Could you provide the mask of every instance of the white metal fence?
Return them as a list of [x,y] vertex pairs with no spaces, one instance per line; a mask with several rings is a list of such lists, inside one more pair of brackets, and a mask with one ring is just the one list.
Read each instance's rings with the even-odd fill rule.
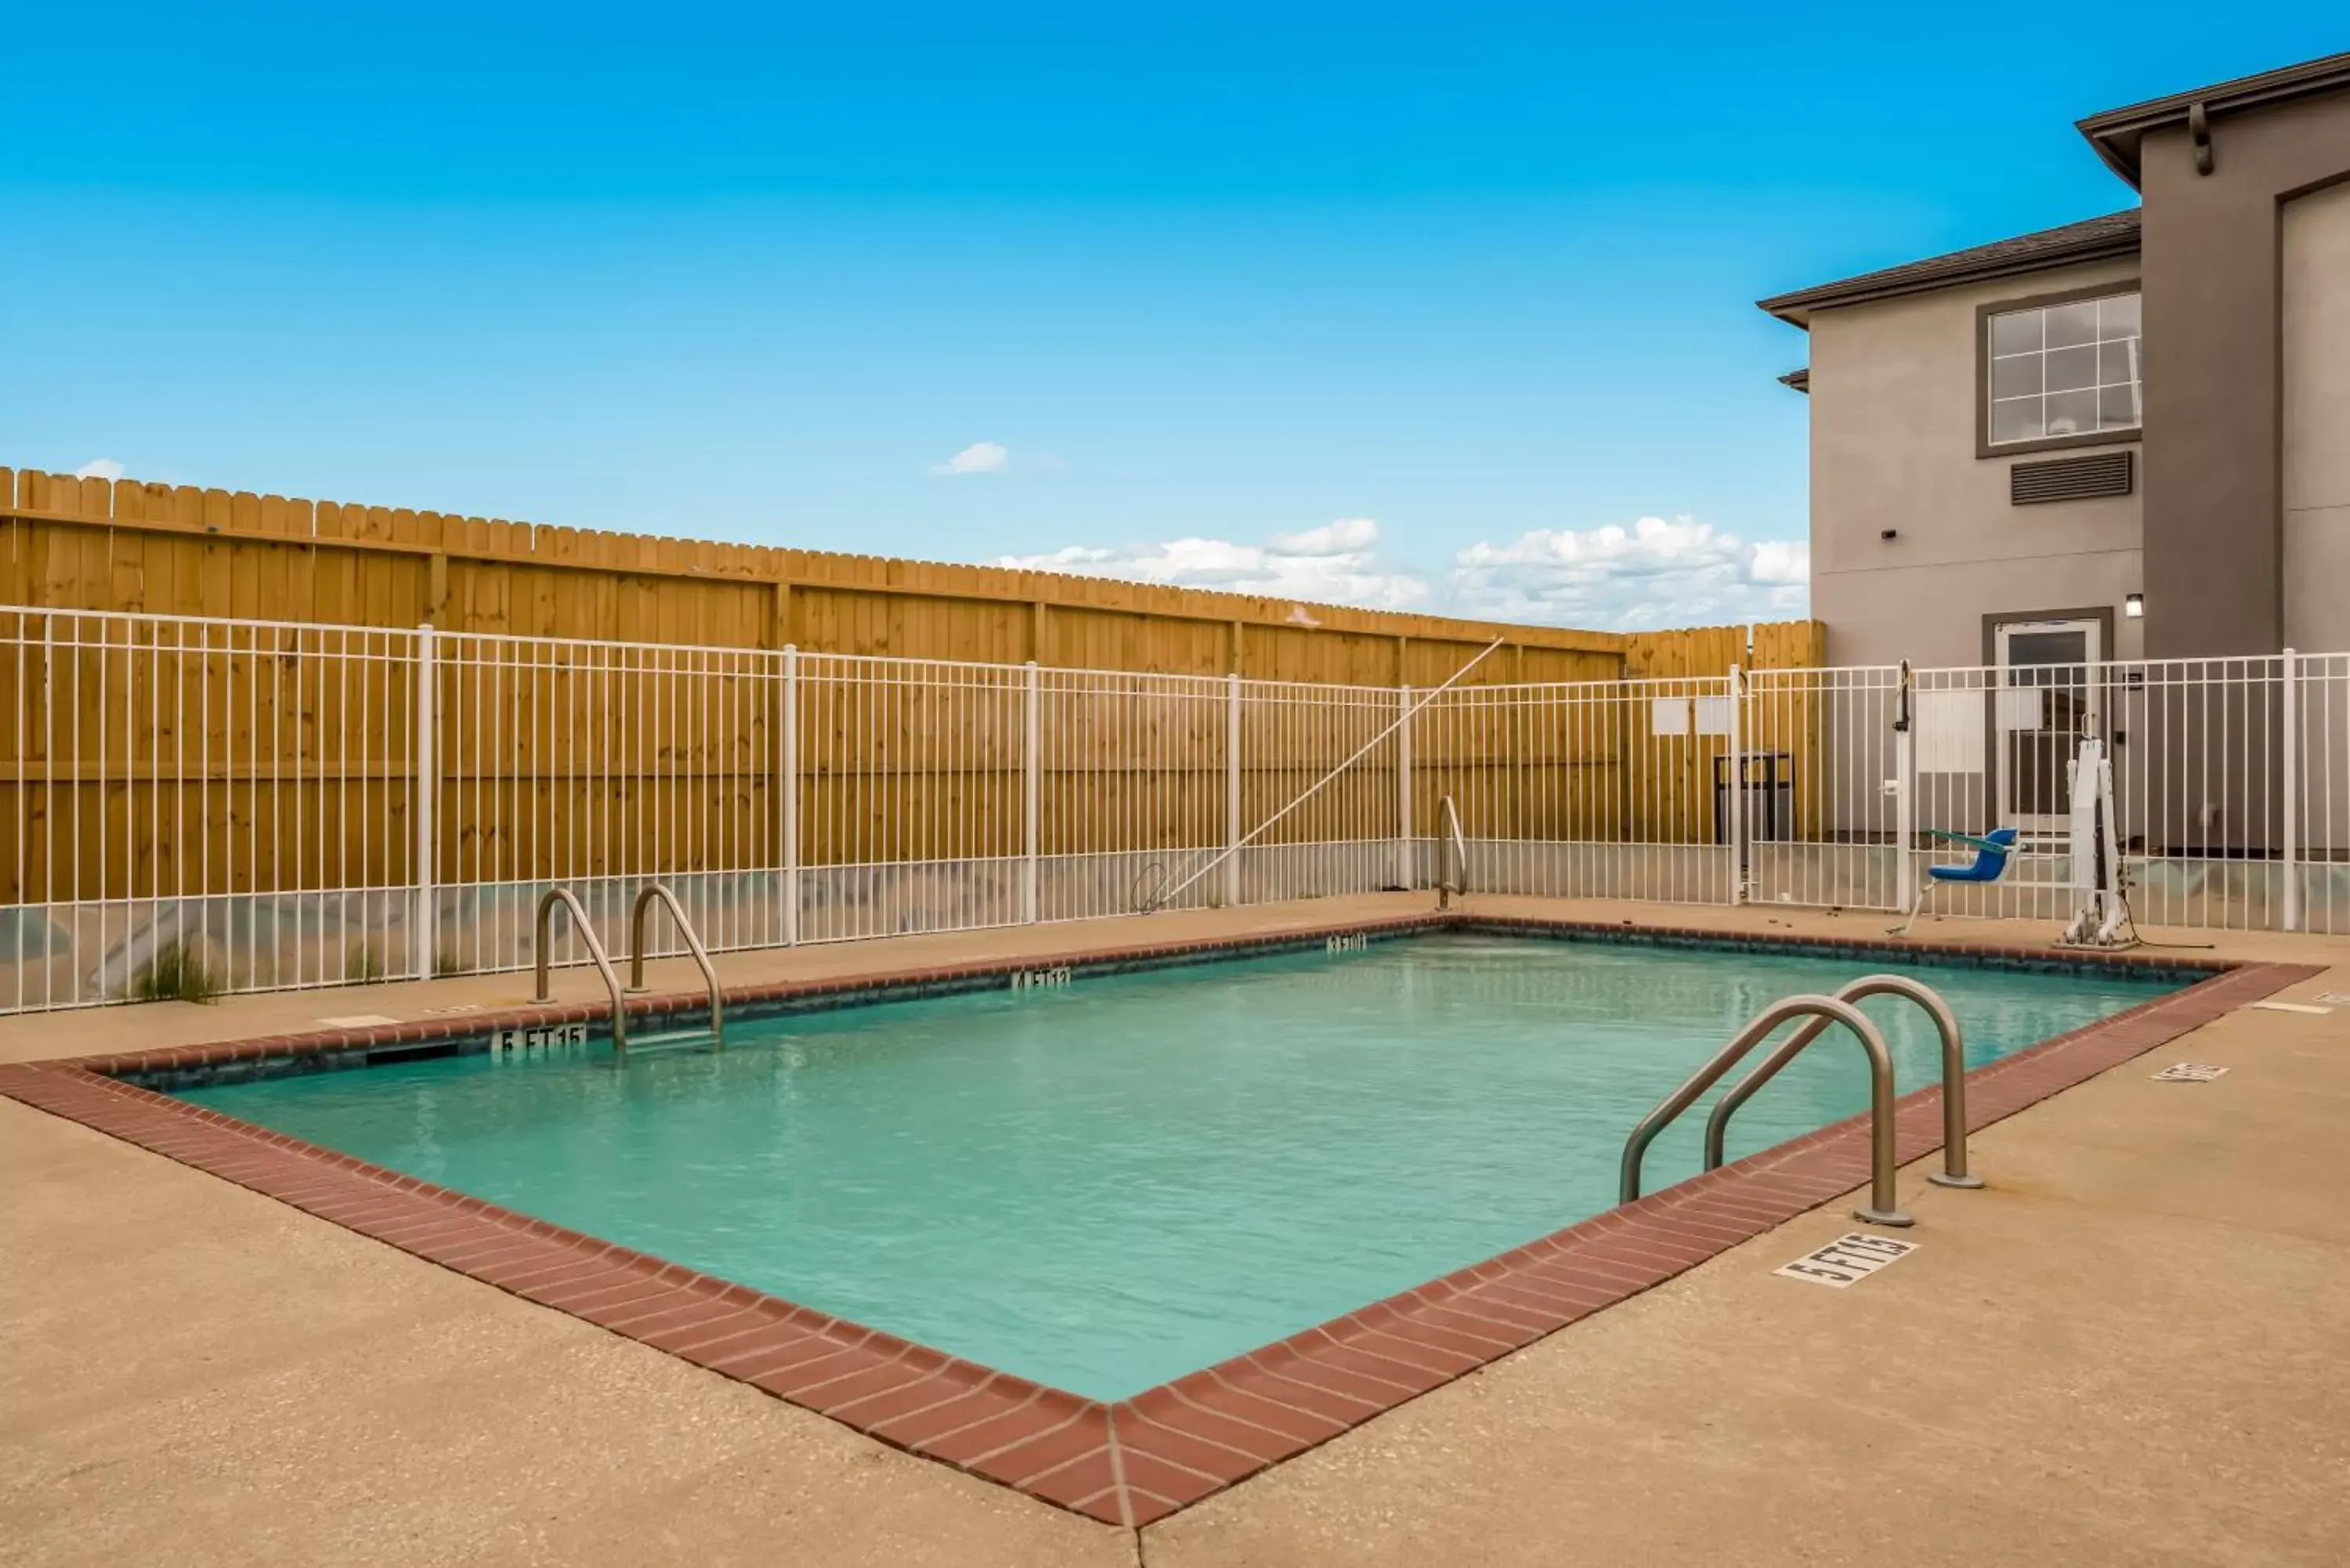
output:
[[1433,845],[1439,799],[1455,798],[1469,842],[1467,881],[1471,888],[1540,896],[1612,898],[1724,904],[1738,896],[1731,844],[1738,839],[1745,798],[1729,787],[1731,759],[1741,752],[1742,711],[1727,676],[1455,688],[1422,710],[1410,727],[1414,837]]
[[170,990],[166,961],[192,955],[220,989],[260,990],[527,966],[540,892],[569,884],[613,936],[637,886],[670,882],[712,949],[744,949],[1416,887],[1432,877],[1440,800],[1451,795],[1467,829],[1472,888],[1548,896],[1902,909],[1928,863],[1967,854],[1931,835],[2020,826],[2025,849],[2000,883],[1943,893],[1942,911],[2060,919],[2075,900],[2063,819],[2075,736],[2109,742],[2132,909],[2147,924],[2350,930],[2350,654],[1939,670],[1820,669],[1581,683],[1467,685],[1438,692],[841,655],[0,608],[0,676],[14,719],[0,756],[0,1011],[91,1004]]

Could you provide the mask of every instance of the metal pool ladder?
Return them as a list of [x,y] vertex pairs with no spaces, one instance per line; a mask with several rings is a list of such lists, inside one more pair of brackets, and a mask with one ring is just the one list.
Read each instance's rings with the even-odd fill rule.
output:
[[[1950,1188],[1975,1189],[1984,1186],[1983,1179],[1968,1170],[1965,1064],[1962,1034],[1956,1016],[1937,992],[1919,981],[1898,974],[1879,973],[1857,979],[1836,991],[1835,1000],[1852,1003],[1870,995],[1888,994],[1907,997],[1926,1011],[1937,1028],[1940,1045],[1941,1096],[1944,1125],[1943,1169],[1929,1174],[1929,1181]],[[1830,1019],[1816,1016],[1721,1097],[1709,1116],[1705,1132],[1705,1169],[1711,1170],[1722,1164],[1726,1129],[1730,1117],[1827,1028]]]
[[1894,1084],[1889,1053],[1877,1028],[1850,1003],[1818,994],[1799,994],[1782,999],[1762,1011],[1720,1052],[1636,1127],[1623,1149],[1618,1200],[1627,1203],[1640,1197],[1641,1161],[1654,1138],[1752,1048],[1785,1021],[1807,1015],[1844,1023],[1859,1040],[1867,1057],[1871,1080],[1871,1197],[1869,1206],[1854,1211],[1865,1222],[1899,1227],[1914,1222],[1898,1206],[1896,1181]]
[[1708,1118],[1706,1169],[1719,1167],[1728,1117],[1833,1023],[1841,1023],[1859,1040],[1868,1061],[1871,1082],[1871,1187],[1869,1206],[1854,1210],[1862,1221],[1898,1228],[1914,1222],[1898,1203],[1895,1088],[1890,1056],[1880,1032],[1853,1003],[1869,994],[1904,994],[1926,1008],[1941,1034],[1946,1168],[1930,1179],[1948,1187],[1980,1187],[1982,1181],[1966,1172],[1963,1043],[1955,1016],[1932,989],[1900,976],[1880,973],[1848,983],[1834,997],[1805,993],[1784,998],[1758,1013],[1714,1057],[1642,1119],[1627,1140],[1620,1167],[1619,1201],[1630,1203],[1640,1196],[1641,1166],[1647,1150],[1657,1136],[1780,1025],[1800,1016],[1813,1020],[1731,1090]]
[[711,957],[678,899],[664,884],[654,882],[642,887],[633,902],[630,922],[630,972],[629,991],[633,995],[645,992],[646,918],[649,908],[656,898],[666,907],[680,935],[700,970],[707,988],[711,1031],[715,1048],[723,1049],[723,1008],[721,990]]
[[1444,853],[1444,869],[1440,871],[1438,884],[1440,910],[1450,909],[1452,898],[1466,891],[1466,846],[1460,818],[1453,797],[1447,794],[1440,799],[1440,851]]
[[574,929],[606,984],[611,1003],[611,1028],[615,1054],[625,1055],[627,1045],[627,1019],[621,987],[614,969],[578,898],[566,886],[550,887],[537,902],[535,922],[535,1000],[543,1002],[551,1000],[549,971],[552,911],[558,902],[569,910]]

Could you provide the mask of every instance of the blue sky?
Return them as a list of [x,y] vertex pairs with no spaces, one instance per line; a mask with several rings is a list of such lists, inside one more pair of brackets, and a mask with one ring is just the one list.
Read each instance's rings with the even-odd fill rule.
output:
[[957,560],[1021,559],[1206,585],[1605,626],[1743,618],[1799,607],[1805,507],[1804,405],[1773,379],[1804,360],[1804,338],[1752,308],[1759,296],[2131,204],[2070,126],[2082,114],[2345,47],[2350,33],[2314,5],[2228,18],[2163,3],[2036,43],[2004,25],[1970,36],[1931,11],[1431,5],[941,8],[422,5],[41,7],[13,18],[9,131],[0,140],[0,461],[557,523]]

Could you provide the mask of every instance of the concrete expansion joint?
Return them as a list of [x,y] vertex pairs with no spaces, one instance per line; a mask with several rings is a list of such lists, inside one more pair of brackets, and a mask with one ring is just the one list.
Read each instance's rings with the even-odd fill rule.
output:
[[1140,1559],[1140,1540],[1139,1528],[1134,1525],[1132,1497],[1126,1474],[1122,1449],[1118,1432],[1116,1408],[1105,1409],[1105,1444],[1112,1475],[1112,1482],[1122,1525],[1135,1530],[1138,1563]]

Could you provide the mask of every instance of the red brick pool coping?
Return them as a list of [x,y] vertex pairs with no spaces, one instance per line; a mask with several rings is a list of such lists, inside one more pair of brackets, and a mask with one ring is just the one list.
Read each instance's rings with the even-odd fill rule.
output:
[[[0,1066],[0,1094],[150,1149],[443,1266],[755,1386],[889,1443],[1112,1525],[1145,1526],[1865,1184],[1868,1156],[1865,1116],[1825,1127],[1282,1341],[1111,1405],[1090,1401],[634,1251],[121,1081],[120,1077],[268,1055],[306,1054],[474,1035],[493,1029],[601,1018],[603,1007],[556,1006],[172,1050]],[[2275,963],[2206,964],[2211,978],[1977,1069],[1969,1075],[1969,1126],[1989,1125],[2324,969]],[[1461,926],[1537,934],[1597,934],[1978,959],[2051,960],[2050,950],[1943,943],[1887,944],[1473,916],[1463,914],[934,970],[886,977],[890,989],[963,982],[1048,965],[1114,966],[1314,943],[1328,937]],[[1900,1100],[1898,1153],[1906,1163],[1939,1147],[1939,1087]],[[876,990],[883,976],[730,991],[729,1005]],[[660,997],[631,1006],[647,1013],[689,1012],[697,997]]]

